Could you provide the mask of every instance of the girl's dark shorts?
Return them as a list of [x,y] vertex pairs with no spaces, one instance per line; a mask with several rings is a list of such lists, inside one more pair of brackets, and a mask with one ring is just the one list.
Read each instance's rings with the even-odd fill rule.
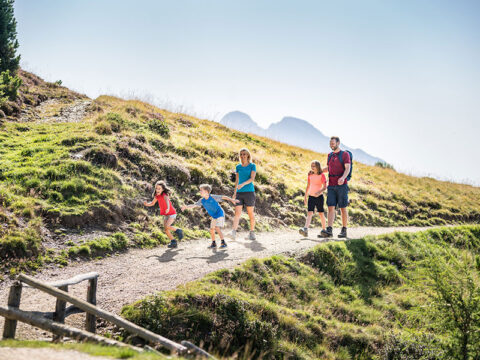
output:
[[236,196],[236,200],[240,200],[234,205],[237,206],[242,206],[244,205],[248,207],[252,207],[255,206],[255,192],[237,192]]
[[316,197],[310,196],[308,198],[308,211],[312,211],[315,212],[315,208],[316,208],[318,212],[324,212],[324,196],[322,195],[318,196],[320,197]]

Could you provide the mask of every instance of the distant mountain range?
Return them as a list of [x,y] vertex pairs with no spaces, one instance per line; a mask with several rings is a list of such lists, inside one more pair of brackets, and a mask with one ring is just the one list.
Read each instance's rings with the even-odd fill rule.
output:
[[[329,142],[331,137],[326,136],[320,131],[307,121],[293,117],[284,117],[279,123],[273,123],[266,129],[259,126],[248,114],[238,111],[234,111],[226,114],[221,120],[220,123],[230,128],[245,132],[259,135],[292,145],[297,146],[319,152],[330,152]],[[369,165],[373,165],[378,162],[386,162],[380,158],[371,155],[360,149],[354,149],[342,143],[342,149],[349,150],[352,152],[354,160]]]

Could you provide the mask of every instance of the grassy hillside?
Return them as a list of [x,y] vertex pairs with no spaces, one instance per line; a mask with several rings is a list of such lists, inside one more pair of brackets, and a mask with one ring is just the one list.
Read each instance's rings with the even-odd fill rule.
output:
[[[183,285],[176,290],[151,296],[123,309],[123,316],[153,331],[173,339],[188,339],[223,357],[293,359],[474,359],[480,355],[480,226],[442,228],[414,234],[398,233],[343,242],[331,242],[317,246],[300,259],[277,256],[249,261],[234,270],[221,270],[207,276],[202,280]],[[467,337],[465,344],[466,358],[461,352],[464,333]]]
[[[151,197],[152,183],[164,178],[174,190],[173,199],[176,208],[197,198],[198,185],[205,182],[213,185],[214,192],[231,194],[233,189],[232,175],[240,148],[246,146],[251,150],[258,169],[257,182],[257,198],[258,230],[268,230],[278,226],[301,226],[304,220],[303,194],[307,170],[312,159],[319,159],[325,165],[326,155],[286,145],[267,139],[227,129],[217,123],[159,109],[145,103],[104,96],[92,101],[61,86],[44,82],[34,75],[22,71],[23,84],[17,115],[4,121],[0,128],[0,252],[4,273],[20,268],[34,268],[49,262],[65,264],[68,258],[98,256],[130,246],[153,246],[166,242],[155,209],[145,209],[141,203]],[[407,176],[391,170],[356,163],[350,188],[352,203],[349,212],[352,224],[376,226],[401,225],[428,225],[471,223],[480,221],[480,188]],[[178,223],[189,228],[187,237],[205,236],[206,218],[193,211],[188,211],[180,215]],[[87,236],[93,229],[102,230],[102,236]],[[226,205],[227,216],[230,220],[234,210]]]

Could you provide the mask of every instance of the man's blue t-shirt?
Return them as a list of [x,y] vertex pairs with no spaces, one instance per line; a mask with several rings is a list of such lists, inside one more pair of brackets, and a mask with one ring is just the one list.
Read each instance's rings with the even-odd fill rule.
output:
[[[256,166],[254,163],[250,163],[245,167],[240,164],[239,163],[236,167],[236,171],[239,175],[239,184],[240,184],[250,179],[252,170],[256,172]],[[237,192],[253,192],[255,191],[253,183],[250,183],[237,190]]]
[[196,205],[203,206],[207,212],[212,218],[217,219],[225,216],[224,211],[218,202],[222,202],[222,195],[215,195],[211,194],[208,199],[201,198],[201,199],[197,201]]

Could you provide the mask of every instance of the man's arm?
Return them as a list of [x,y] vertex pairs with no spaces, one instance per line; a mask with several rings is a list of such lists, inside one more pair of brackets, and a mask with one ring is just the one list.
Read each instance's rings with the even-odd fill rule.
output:
[[345,166],[345,170],[342,176],[339,178],[338,183],[339,185],[343,185],[345,181],[345,180],[348,175],[350,171],[351,165],[350,163],[346,163]]

